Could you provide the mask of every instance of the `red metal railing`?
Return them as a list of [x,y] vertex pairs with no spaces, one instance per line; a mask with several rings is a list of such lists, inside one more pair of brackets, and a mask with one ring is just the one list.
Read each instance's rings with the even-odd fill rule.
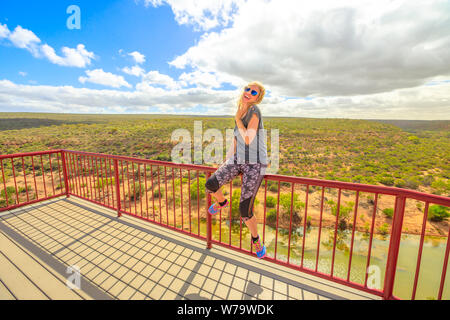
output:
[[[386,299],[399,299],[393,294],[404,222],[406,202],[413,200],[425,203],[413,284],[411,290],[411,300],[416,298],[430,204],[450,207],[450,198],[404,189],[389,187],[277,175],[266,175],[258,194],[263,194],[263,217],[259,217],[264,242],[268,248],[267,260],[310,274],[377,295]],[[1,173],[0,180],[3,191],[0,197],[0,211],[6,210],[64,195],[78,197],[117,211],[118,216],[126,214],[205,240],[208,248],[215,244],[252,255],[253,249],[242,223],[237,206],[232,203],[240,197],[232,191],[234,185],[239,186],[239,181],[229,182],[230,205],[228,212],[221,212],[213,218],[206,211],[212,201],[204,186],[205,180],[217,169],[211,167],[76,151],[62,149],[41,152],[25,153],[0,156]],[[392,227],[389,233],[389,247],[386,253],[383,288],[373,288],[368,284],[377,215],[380,210],[378,200],[381,195],[394,198]],[[371,216],[366,224],[367,258],[360,283],[351,279],[356,247],[362,242],[356,239],[357,222],[363,218],[361,198],[363,193],[373,194],[372,209],[364,211]],[[444,258],[437,295],[438,300],[448,295],[449,285],[445,287],[450,245],[449,231],[447,231]],[[308,234],[312,224],[311,219],[318,216],[318,233],[316,238]],[[351,231],[351,239],[346,251],[337,246],[346,245],[341,229]],[[324,267],[320,265],[322,250],[327,249],[331,265]],[[269,210],[268,193],[277,194],[276,208]],[[343,197],[351,198],[350,192],[355,192],[353,201],[347,209],[342,205]],[[327,220],[325,208],[336,216]],[[326,197],[335,197],[337,189],[337,206]],[[341,263],[348,251],[348,261],[346,266]],[[304,202],[296,200],[299,194],[304,194]],[[314,256],[315,261],[305,258],[306,253]],[[314,199],[315,191],[320,191],[320,197]],[[328,231],[328,241],[323,241]],[[287,191],[280,195],[282,189]],[[337,263],[338,256],[342,259]]]

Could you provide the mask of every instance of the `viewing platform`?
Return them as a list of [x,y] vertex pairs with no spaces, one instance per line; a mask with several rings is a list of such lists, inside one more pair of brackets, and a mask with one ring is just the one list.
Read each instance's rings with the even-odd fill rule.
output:
[[[247,228],[240,218],[235,201],[240,195],[240,177],[224,186],[224,192],[232,205],[213,217],[206,212],[211,203],[211,195],[205,194],[204,181],[215,171],[213,167],[59,149],[53,150],[0,156],[0,299],[215,299],[238,300],[261,299],[265,300],[312,299],[450,299],[449,255],[450,251],[449,223],[445,218],[450,202],[448,197],[399,188],[270,174],[265,176],[255,201],[255,214],[258,218],[258,231],[267,247],[267,256],[261,260],[256,257]],[[444,218],[436,221],[438,213]]]
[[[0,213],[0,299],[172,299],[209,299],[244,300],[267,299],[285,300],[322,299],[379,299],[379,297],[265,261],[219,246],[206,250],[204,241],[128,216],[117,217],[114,211],[81,199],[63,196]],[[69,266],[78,266],[80,271],[80,289],[70,289],[65,282],[71,274],[67,272]]]

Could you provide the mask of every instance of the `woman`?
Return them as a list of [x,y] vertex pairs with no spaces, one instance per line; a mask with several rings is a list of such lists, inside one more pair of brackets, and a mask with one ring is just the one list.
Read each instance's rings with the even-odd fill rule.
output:
[[243,174],[239,209],[242,219],[250,230],[252,238],[252,242],[255,246],[257,258],[263,258],[266,253],[266,248],[258,234],[256,216],[253,215],[253,205],[255,197],[263,179],[267,164],[267,157],[266,142],[261,114],[257,105],[261,102],[265,94],[265,90],[262,84],[256,81],[248,84],[244,89],[238,101],[238,108],[235,117],[235,123],[233,145],[230,149],[225,161],[205,183],[206,192],[211,194],[218,201],[212,204],[208,211],[212,215],[216,214],[221,208],[225,208],[229,206],[229,202],[223,195],[221,189],[223,185],[227,184],[240,174]]

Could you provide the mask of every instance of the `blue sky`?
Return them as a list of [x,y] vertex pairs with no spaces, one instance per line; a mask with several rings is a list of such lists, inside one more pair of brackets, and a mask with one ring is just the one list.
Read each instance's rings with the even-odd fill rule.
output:
[[[181,72],[175,68],[169,66],[167,62],[193,45],[200,34],[187,26],[177,24],[170,6],[165,5],[158,8],[146,7],[137,4],[133,1],[69,1],[60,0],[56,1],[4,1],[0,2],[1,23],[5,23],[12,29],[19,25],[34,32],[39,38],[57,50],[63,46],[74,47],[79,43],[83,43],[88,51],[94,52],[97,57],[92,64],[106,71],[116,73],[118,68],[132,65],[134,59],[130,56],[120,56],[118,51],[129,52],[138,51],[146,56],[146,61],[141,67],[154,69],[177,78]],[[2,61],[2,76],[18,83],[26,83],[30,80],[40,84],[57,85],[71,85],[77,87],[102,88],[102,86],[90,83],[82,84],[78,81],[78,77],[84,74],[83,70],[78,68],[65,68],[61,71],[61,67],[45,60],[34,59],[29,52],[11,46],[0,49],[0,61]],[[67,29],[66,22],[71,15],[66,13],[66,9],[73,4],[79,5],[81,13],[81,29]],[[28,73],[26,77],[19,75],[18,70]],[[128,78],[131,83],[136,83],[138,79]]]
[[[344,0],[321,0],[315,1],[277,0],[150,0],[72,1],[59,0],[23,1],[0,1],[0,112],[158,113],[232,115],[236,112],[236,101],[244,85],[254,80],[263,82],[267,93],[261,105],[263,115],[326,118],[387,119],[450,119],[450,59],[448,31],[450,27],[450,2],[436,0],[421,2],[401,0],[358,1]],[[65,12],[70,5],[78,5],[81,13],[81,29],[68,29],[66,20],[72,15]]]

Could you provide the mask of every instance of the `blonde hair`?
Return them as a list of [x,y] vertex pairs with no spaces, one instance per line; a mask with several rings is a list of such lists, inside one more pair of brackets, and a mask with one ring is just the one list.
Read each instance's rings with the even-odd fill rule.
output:
[[252,105],[254,105],[258,104],[263,100],[265,93],[265,89],[263,85],[258,81],[253,81],[249,83],[242,89],[242,92],[239,98],[238,97],[237,105],[238,109],[240,109],[242,105],[242,101],[244,94],[244,88],[249,86],[254,85],[258,86],[259,90],[260,90],[259,95],[257,99]]

